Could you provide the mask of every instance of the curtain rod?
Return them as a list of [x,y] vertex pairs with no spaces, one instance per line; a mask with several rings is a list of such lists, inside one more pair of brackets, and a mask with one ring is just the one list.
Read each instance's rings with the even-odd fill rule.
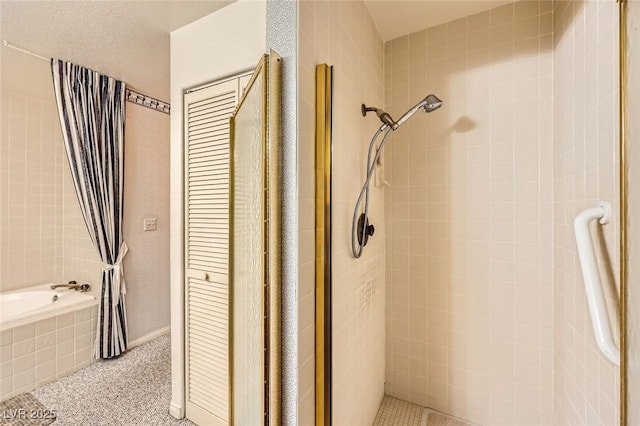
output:
[[14,45],[10,44],[7,40],[3,40],[3,45],[7,47],[29,55],[37,58],[42,60],[49,61],[50,59],[45,57],[29,51]]
[[134,89],[126,88],[126,99],[128,102],[137,104],[144,107],[152,109],[156,111],[162,112],[166,114],[170,114],[170,103],[163,101],[136,91]]
[[[162,112],[166,114],[170,114],[170,103],[163,101],[130,88],[126,88],[126,101],[157,111]],[[32,56],[41,60],[49,62],[51,59],[11,44],[7,40],[3,40],[3,45],[7,47],[28,55]]]

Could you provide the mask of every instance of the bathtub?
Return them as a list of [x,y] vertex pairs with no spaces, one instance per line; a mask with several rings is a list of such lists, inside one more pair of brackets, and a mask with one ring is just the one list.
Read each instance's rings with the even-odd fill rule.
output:
[[97,325],[97,286],[92,286],[93,292],[82,293],[74,290],[62,288],[51,290],[49,285],[42,285],[0,294],[0,402],[24,392],[29,392],[40,386],[76,371],[93,362],[92,351]]
[[51,290],[48,284],[0,294],[0,331],[27,323],[32,322],[97,304],[96,297],[89,292],[83,293],[68,289],[61,289]]

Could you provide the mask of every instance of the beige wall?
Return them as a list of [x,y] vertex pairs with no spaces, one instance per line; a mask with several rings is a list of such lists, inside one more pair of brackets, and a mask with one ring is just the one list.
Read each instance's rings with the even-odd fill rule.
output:
[[[127,102],[127,113],[125,129],[125,179],[124,202],[124,236],[129,248],[124,264],[127,293],[126,298],[130,341],[163,328],[169,327],[170,321],[169,237],[170,233],[169,203],[170,119],[168,115]],[[145,218],[157,218],[157,231],[143,231],[143,222]]]
[[387,153],[391,186],[386,189],[387,243],[386,393],[482,424],[550,424],[553,404],[552,263],[552,25],[551,2],[519,2],[503,6],[387,42],[385,46],[385,107],[395,118],[430,92],[442,98],[445,106],[427,116],[419,113],[393,136]]
[[612,222],[602,228],[597,243],[603,282],[614,291],[619,281],[618,270],[619,211],[618,170],[618,29],[617,3],[608,1],[558,1],[554,3],[555,34],[554,68],[554,321],[554,424],[617,424],[619,401],[619,369],[611,364],[598,350],[594,338],[575,246],[572,224],[574,217],[584,208],[596,206],[598,201],[609,201],[613,208]]
[[[75,280],[94,284],[94,293],[99,291],[101,263],[89,237],[78,204],[63,144],[51,80],[49,65],[45,62],[3,47],[2,102],[0,155],[0,291],[9,291],[37,284]],[[169,119],[167,115],[127,103],[127,113],[125,129],[125,165],[124,236],[130,249],[124,263],[128,291],[127,300],[130,342],[169,325]],[[144,217],[157,217],[158,231],[142,232]]]
[[332,231],[333,319],[333,422],[337,425],[367,425],[372,423],[383,395],[384,369],[384,192],[378,188],[371,188],[370,217],[377,230],[360,259],[353,259],[350,247],[351,221],[354,205],[365,177],[366,153],[370,139],[380,124],[375,116],[362,117],[359,112],[360,103],[382,107],[382,44],[365,5],[359,2],[324,2],[299,2],[298,142],[299,216],[299,314],[298,323],[299,343],[298,424],[306,425],[314,423],[314,188],[315,74],[315,66],[322,62],[334,66],[333,135],[333,224]]

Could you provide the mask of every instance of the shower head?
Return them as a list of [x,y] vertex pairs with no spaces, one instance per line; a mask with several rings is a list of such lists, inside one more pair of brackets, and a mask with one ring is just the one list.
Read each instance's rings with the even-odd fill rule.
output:
[[443,101],[433,94],[430,94],[420,103],[424,103],[424,111],[428,113],[433,111],[441,107],[443,103]]
[[434,111],[442,106],[443,101],[433,94],[429,94],[429,95],[409,110],[398,120],[396,124],[396,128],[403,124],[406,121],[421,108],[427,113]]

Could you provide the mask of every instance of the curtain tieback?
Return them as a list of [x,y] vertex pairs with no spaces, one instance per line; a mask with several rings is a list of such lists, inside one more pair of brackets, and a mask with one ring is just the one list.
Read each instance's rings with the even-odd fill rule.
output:
[[113,299],[112,306],[115,307],[118,303],[120,299],[120,294],[126,294],[126,290],[122,262],[128,251],[128,247],[124,241],[121,244],[118,256],[113,264],[103,264],[102,270],[106,272],[112,270],[114,271],[112,283],[112,291]]

